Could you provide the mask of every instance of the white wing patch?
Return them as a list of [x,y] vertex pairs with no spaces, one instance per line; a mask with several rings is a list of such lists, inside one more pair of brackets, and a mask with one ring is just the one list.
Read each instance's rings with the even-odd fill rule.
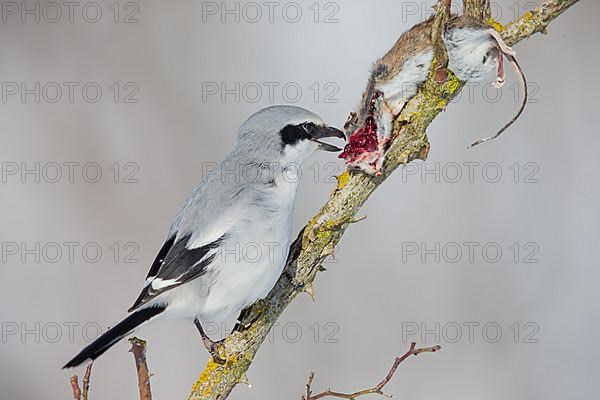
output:
[[176,285],[179,281],[176,279],[170,279],[164,280],[160,278],[156,278],[151,281],[151,285],[153,290],[158,290],[166,288],[170,286]]

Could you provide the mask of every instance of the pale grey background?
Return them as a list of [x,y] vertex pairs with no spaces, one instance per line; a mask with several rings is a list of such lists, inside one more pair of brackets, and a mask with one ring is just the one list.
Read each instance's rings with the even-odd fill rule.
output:
[[[271,342],[262,348],[248,374],[253,388],[237,387],[232,399],[300,398],[308,372],[317,369],[315,389],[355,390],[374,383],[384,375],[396,354],[406,351],[410,338],[422,343],[420,335],[403,338],[403,323],[440,325],[440,337],[426,336],[426,345],[442,344],[443,352],[407,361],[386,390],[397,398],[592,399],[598,394],[598,270],[599,217],[597,107],[599,53],[597,19],[599,3],[585,0],[554,22],[545,38],[539,35],[516,46],[521,64],[537,91],[521,120],[499,140],[467,152],[465,145],[499,127],[517,109],[510,86],[516,81],[511,72],[499,102],[491,102],[480,84],[440,116],[429,129],[432,146],[427,168],[445,171],[441,178],[397,173],[371,198],[363,211],[369,218],[349,229],[333,261],[316,282],[316,304],[303,295],[285,312]],[[371,62],[384,53],[405,29],[424,18],[432,1],[412,3],[409,8],[398,0],[356,2],[337,1],[336,24],[321,21],[335,9],[321,1],[318,24],[308,2],[299,3],[304,15],[298,23],[285,22],[279,5],[270,24],[265,13],[258,23],[209,16],[203,23],[201,1],[139,2],[138,23],[113,23],[112,2],[100,2],[104,14],[96,24],[82,20],[80,2],[71,24],[65,14],[57,23],[25,21],[10,15],[0,26],[0,75],[4,83],[97,82],[104,91],[98,103],[87,103],[77,90],[73,104],[65,97],[55,103],[10,95],[0,106],[1,137],[0,158],[6,170],[13,163],[98,162],[104,174],[97,184],[83,181],[80,168],[73,184],[64,176],[57,184],[9,175],[1,185],[0,242],[30,247],[55,242],[98,243],[104,252],[99,263],[85,262],[79,249],[71,263],[65,253],[54,263],[22,253],[2,256],[0,383],[3,399],[69,399],[68,378],[74,371],[62,371],[59,367],[85,344],[83,325],[105,328],[122,317],[136,295],[179,203],[202,177],[203,163],[220,161],[233,143],[235,129],[253,111],[270,103],[266,91],[257,103],[213,96],[203,102],[202,82],[234,83],[295,82],[304,90],[298,104],[314,110],[330,123],[341,125],[360,97]],[[147,325],[138,334],[147,339],[155,399],[184,399],[208,357],[192,324],[176,320]],[[132,399],[138,396],[133,362],[126,343],[120,343],[95,364],[91,391],[94,399]],[[296,231],[315,213],[332,189],[330,161],[341,171],[342,165],[332,154],[319,154],[312,159],[300,192],[295,219]],[[472,263],[465,252],[454,264],[450,252],[437,263],[433,256],[403,255],[403,242],[423,243],[428,248],[467,242],[480,242]],[[109,85],[133,82],[139,87],[135,104],[114,103]],[[114,183],[109,165],[136,162],[138,183]],[[137,263],[114,262],[109,245],[138,243]],[[536,242],[538,263],[525,263],[523,247],[516,263],[509,245]],[[505,23],[528,2],[501,1],[495,13]],[[496,264],[481,257],[482,245],[496,242],[504,254]],[[503,329],[497,344],[484,339],[481,326],[491,322]],[[327,82],[337,84],[336,103],[323,102]],[[473,183],[469,182],[466,162],[477,162]],[[479,323],[471,344],[465,323]],[[537,327],[536,343],[525,343],[525,334]],[[309,87],[316,81],[322,90],[316,102]],[[503,174],[498,183],[489,183],[496,165]],[[455,344],[453,322],[463,327],[462,336]],[[525,173],[534,170],[537,183],[525,183]],[[521,173],[515,184],[511,166],[517,161]],[[516,344],[511,329],[518,321],[520,334]],[[457,163],[463,178],[452,184]],[[286,102],[278,89],[272,103]],[[120,18],[132,10],[122,1]],[[77,323],[70,341],[67,323]],[[336,344],[324,338],[335,329]],[[53,9],[46,8],[46,17],[54,18]],[[303,336],[294,342],[298,326]],[[315,322],[320,334],[315,344]],[[482,176],[482,166],[492,167]]]

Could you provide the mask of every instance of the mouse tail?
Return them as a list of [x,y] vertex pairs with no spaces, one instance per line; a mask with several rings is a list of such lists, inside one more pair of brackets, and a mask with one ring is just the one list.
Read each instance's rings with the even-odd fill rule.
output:
[[[528,98],[528,88],[526,79],[523,71],[515,56],[515,52],[505,44],[495,30],[492,31],[491,35],[496,41],[501,51],[500,57],[506,56],[519,78],[524,95],[519,109],[513,118],[509,121],[499,130],[493,135],[486,138],[480,139],[472,143],[468,148],[471,148],[487,141],[492,140],[498,137],[512,125],[514,124],[524,111]],[[504,80],[503,76],[499,76],[499,81],[496,82],[501,86]],[[503,62],[499,59],[499,63]]]

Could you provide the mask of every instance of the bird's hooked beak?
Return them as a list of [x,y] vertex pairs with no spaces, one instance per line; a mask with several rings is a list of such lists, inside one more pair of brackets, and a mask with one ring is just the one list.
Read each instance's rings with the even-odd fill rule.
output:
[[311,131],[310,136],[310,140],[314,142],[318,143],[319,147],[317,149],[330,152],[338,152],[342,150],[342,148],[321,141],[320,139],[335,137],[340,138],[346,141],[346,137],[344,132],[334,127],[330,127],[325,125],[321,125],[316,127]]

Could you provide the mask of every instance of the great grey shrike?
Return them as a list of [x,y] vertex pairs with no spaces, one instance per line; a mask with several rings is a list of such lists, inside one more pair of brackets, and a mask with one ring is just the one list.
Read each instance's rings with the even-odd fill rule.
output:
[[337,147],[319,140],[334,137],[345,139],[344,133],[336,128],[326,126],[317,115],[300,107],[284,105],[267,107],[250,116],[239,128],[237,142],[225,160],[196,187],[180,208],[173,222],[163,245],[151,266],[140,294],[129,311],[130,315],[86,347],[63,367],[75,367],[90,359],[94,360],[142,323],[154,318],[184,318],[193,320],[201,335],[204,344],[216,361],[221,361],[218,355],[218,342],[213,342],[202,329],[202,323],[224,321],[266,296],[281,274],[285,264],[291,239],[292,218],[301,166],[315,150],[340,151]]

